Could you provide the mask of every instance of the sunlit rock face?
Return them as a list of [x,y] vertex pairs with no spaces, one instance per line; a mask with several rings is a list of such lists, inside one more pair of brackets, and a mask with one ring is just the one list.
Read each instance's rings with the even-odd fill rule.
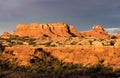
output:
[[94,25],[90,31],[83,32],[79,32],[85,36],[90,37],[105,38],[106,38],[110,35],[104,30],[103,26],[99,25]]
[[72,28],[65,23],[61,22],[56,23],[44,24],[32,23],[34,24],[18,24],[16,29],[17,30],[13,31],[13,35],[26,36],[27,36],[41,37],[42,36],[55,37],[59,36],[62,37],[69,36],[67,37],[72,36],[79,36],[79,32],[76,31],[74,27],[72,27]]
[[78,32],[74,27],[74,26],[66,24],[66,23],[61,22],[57,22],[57,23],[42,24],[38,23],[26,24],[18,24],[16,29],[14,30],[12,34],[15,35],[21,36],[25,36],[40,37],[44,36],[47,37],[81,37],[79,36],[88,37],[93,37],[102,38],[106,38],[110,35],[104,30],[103,26],[99,25],[94,25],[91,30],[84,32]]

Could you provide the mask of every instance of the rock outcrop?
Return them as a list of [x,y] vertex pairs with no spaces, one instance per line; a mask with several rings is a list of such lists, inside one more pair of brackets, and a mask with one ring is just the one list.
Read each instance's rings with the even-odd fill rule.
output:
[[71,28],[74,29],[73,31],[72,31],[70,27],[66,24],[62,22],[58,22],[58,23],[44,24],[32,23],[34,24],[18,24],[17,28],[14,32],[13,30],[13,35],[23,36],[27,36],[40,37],[45,36],[54,37],[61,36],[59,37],[72,36],[79,36],[79,32],[75,31],[76,30],[74,28]]
[[79,32],[73,27],[75,26],[70,25],[70,26],[67,24],[62,22],[58,22],[58,23],[42,24],[37,23],[27,24],[18,24],[16,30],[13,31],[13,35],[24,36],[39,37],[45,36],[46,37],[81,37],[79,36],[84,37],[93,37],[102,38],[106,38],[110,35],[104,30],[103,26],[99,25],[97,25],[93,26],[92,30],[84,32]]
[[85,35],[83,36],[91,37],[104,38],[106,38],[110,35],[104,30],[103,26],[99,25],[94,25],[92,29],[92,30],[84,32],[81,32],[81,34]]
[[8,38],[12,36],[11,34],[7,32],[2,32],[4,33],[0,36],[3,38]]

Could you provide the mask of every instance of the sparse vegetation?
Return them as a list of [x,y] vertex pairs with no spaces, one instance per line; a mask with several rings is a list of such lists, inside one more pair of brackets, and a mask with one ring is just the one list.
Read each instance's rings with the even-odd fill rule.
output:
[[[60,60],[59,60],[50,54],[50,52],[47,52],[42,49],[44,48],[38,48],[34,51],[36,51],[35,54],[37,54],[37,52],[41,52],[42,53],[38,53],[42,55],[41,59],[40,57],[36,55],[32,55],[33,57],[34,58],[29,58],[29,64],[30,62],[31,66],[20,66],[16,61],[18,60],[17,57],[14,57],[15,56],[14,51],[10,49],[6,50],[3,51],[5,56],[5,53],[9,58],[9,56],[12,57],[10,60],[13,60],[11,61],[8,60],[10,59],[0,60],[0,77],[7,75],[2,72],[5,70],[9,70],[21,72],[26,73],[38,74],[42,76],[43,77],[52,77],[65,78],[70,76],[74,76],[85,75],[90,76],[92,78],[97,78],[99,76],[109,77],[114,78],[114,76],[117,77],[119,76],[116,76],[116,73],[119,74],[120,70],[113,71],[111,67],[105,67],[103,64],[105,60],[106,59],[100,58],[100,59],[97,64],[89,66],[84,66],[81,64],[76,64],[69,62],[64,62]],[[64,41],[65,39],[58,40],[57,42],[56,42],[50,38],[46,37],[42,37],[38,39],[37,39],[30,37],[21,37],[17,36],[19,37],[13,37],[9,39],[2,38],[1,37],[0,42],[2,42],[0,46],[2,48],[4,44],[5,47],[3,48],[9,48],[17,46],[21,46],[25,47],[25,46],[29,46],[29,45],[35,48],[37,48],[34,45],[43,46],[46,48],[50,47],[50,48],[54,47],[58,47],[60,45],[68,45],[69,43],[70,47],[72,45],[86,45],[82,48],[81,48],[75,51],[81,50],[81,54],[83,53],[87,53],[84,51],[88,51],[89,49],[84,48],[85,46],[89,45],[93,45],[93,42],[96,41],[100,42],[105,46],[101,46],[104,48],[105,47],[114,46],[117,40],[115,39],[118,39],[114,36],[110,38],[112,39],[99,39],[95,38],[95,39],[91,37],[90,39],[88,38],[82,38],[76,39],[78,38],[71,37],[65,41]],[[37,45],[38,40],[41,41]],[[24,42],[29,43],[26,45],[24,43]],[[92,49],[94,52],[95,47],[94,49]],[[93,46],[89,46],[90,48]],[[106,51],[108,50],[106,49],[105,49]],[[81,46],[78,47],[82,47],[82,46]],[[98,52],[100,53],[99,50]],[[2,53],[2,51],[0,52]],[[107,53],[106,54],[107,56]]]
[[[60,61],[56,58],[54,58],[50,53],[48,56],[48,52],[43,51],[44,54],[47,55],[47,58],[45,58],[42,60],[41,60],[38,58],[34,59],[30,59],[30,63],[33,64],[29,67],[30,66],[21,66],[13,64],[12,64],[8,61],[4,61],[4,62],[0,60],[0,69],[6,69],[13,70],[26,73],[31,73],[38,74],[43,77],[56,77],[60,78],[63,77],[61,78],[66,77],[64,78],[68,77],[67,78],[71,76],[75,76],[86,75],[90,76],[92,78],[92,77],[96,77],[97,78],[99,76],[112,77],[112,78],[116,75],[112,70],[111,68],[104,67],[102,63],[103,61],[104,60],[100,60],[100,62],[96,65],[91,66],[87,67],[85,67],[81,64],[78,64],[68,63]],[[4,73],[3,75],[1,71],[0,76],[4,75]],[[118,72],[117,70],[116,72]]]

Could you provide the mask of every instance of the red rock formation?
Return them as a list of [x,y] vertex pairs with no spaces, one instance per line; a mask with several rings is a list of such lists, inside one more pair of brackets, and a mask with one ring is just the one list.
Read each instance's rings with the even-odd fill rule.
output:
[[59,23],[45,24],[39,24],[35,23],[31,24],[18,24],[17,28],[13,33],[13,35],[26,36],[32,36],[36,37],[47,36],[51,37],[62,36],[60,37],[69,36],[78,36],[79,35],[77,31],[75,31],[75,28],[72,32],[70,28],[67,24],[66,24],[62,22],[57,22]]
[[109,34],[104,30],[103,26],[99,25],[94,25],[96,26],[93,26],[92,30],[85,32],[81,32],[81,34],[85,35],[83,36],[92,37],[103,38],[107,38]]
[[[82,64],[86,66],[87,65],[94,65],[98,64],[100,60],[103,60],[103,63],[101,63],[105,66],[109,66],[113,68],[114,69],[120,69],[120,57],[117,56],[120,56],[120,46],[116,47],[104,46],[91,46],[93,47],[87,46],[82,46],[80,47],[58,47],[54,48],[50,47],[44,47],[41,49],[45,52],[48,52],[54,57],[63,62],[71,62],[75,64]],[[42,55],[43,53],[40,49],[39,52],[36,52],[36,51],[38,48],[26,46],[22,46],[20,47],[16,46],[14,47],[7,48],[9,47],[7,47],[4,52],[9,51],[13,51],[13,53],[14,55],[4,53],[0,58],[0,59],[5,60],[6,60],[10,61],[14,63],[16,62],[10,59],[18,58],[17,59],[16,63],[20,65],[22,65],[29,66],[30,64],[30,59],[36,58],[32,56],[36,56],[42,59],[46,58],[44,57],[46,56]]]
[[44,24],[32,23],[34,24],[18,24],[17,28],[16,29],[13,33],[13,35],[23,36],[27,36],[40,37],[45,36],[54,37],[61,36],[59,37],[64,37],[75,36],[73,37],[77,36],[78,38],[78,36],[93,37],[104,38],[108,37],[108,33],[106,32],[102,26],[98,25],[93,26],[92,30],[85,32],[80,32],[80,33],[73,27],[75,26],[68,26],[66,23],[60,22],[56,23]]
[[11,34],[7,32],[5,32],[0,36],[6,38],[7,38],[11,37]]

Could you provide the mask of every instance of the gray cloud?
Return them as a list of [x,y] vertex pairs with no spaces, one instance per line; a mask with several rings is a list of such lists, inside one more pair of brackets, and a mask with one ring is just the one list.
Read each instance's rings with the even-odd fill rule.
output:
[[[0,26],[4,26],[4,30],[6,27],[6,30],[11,31],[14,29],[17,23],[27,23],[38,22],[42,22],[44,23],[62,21],[67,23],[70,24],[74,25],[77,29],[81,31],[82,30],[87,30],[91,28],[93,24],[100,24],[107,28],[111,27],[110,28],[114,26],[115,27],[119,27],[120,23],[120,0],[83,0],[0,0],[0,21],[1,25]],[[8,29],[8,27],[12,27]]]

